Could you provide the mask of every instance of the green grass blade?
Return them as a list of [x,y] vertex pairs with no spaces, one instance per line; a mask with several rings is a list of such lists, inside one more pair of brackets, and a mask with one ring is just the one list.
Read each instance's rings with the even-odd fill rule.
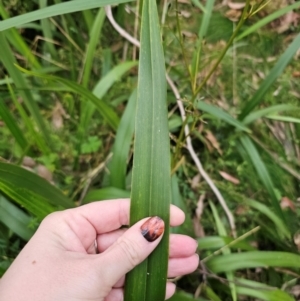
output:
[[[116,82],[127,72],[133,67],[137,65],[137,62],[125,62],[118,65],[111,70],[97,83],[92,92],[94,96],[95,96],[99,99],[101,99],[113,85]],[[88,127],[90,123],[90,121],[95,111],[95,105],[92,103],[87,103],[82,106],[82,113],[80,119],[80,126],[84,133]]]
[[286,14],[291,11],[300,7],[300,3],[298,2],[291,5],[290,5],[278,10],[259,21],[247,29],[241,34],[236,38],[236,42],[237,41],[247,36],[252,33],[257,32],[257,30],[271,22],[276,19],[279,18],[285,14]]
[[88,193],[84,199],[84,203],[89,203],[94,201],[105,200],[115,199],[122,198],[129,198],[130,196],[130,192],[125,190],[114,187],[106,187],[100,189],[92,190]]
[[27,113],[25,108],[21,105],[14,92],[10,84],[7,84],[11,97],[11,99],[13,103],[21,117],[24,124],[25,125],[28,132],[27,136],[25,139],[27,138],[27,148],[23,148],[24,155],[26,152],[30,146],[36,144],[43,153],[48,153],[48,148],[42,136],[35,130],[34,125],[31,120]]
[[20,147],[20,148],[24,150],[27,149],[28,145],[28,143],[25,138],[22,131],[19,127],[17,123],[11,114],[9,110],[6,105],[5,105],[3,100],[0,100],[0,115],[5,124],[13,136]]
[[296,118],[289,116],[272,115],[271,115],[267,115],[269,116],[266,116],[266,118],[274,120],[283,122],[296,123],[300,123],[300,119],[298,118]]
[[[34,55],[33,55],[31,50],[25,42],[21,36],[17,29],[13,28],[12,29],[5,32],[5,35],[8,40],[15,48],[19,53],[23,55],[34,68],[38,69],[41,67],[38,61]],[[0,14],[4,20],[9,18],[9,16],[7,12],[4,7],[3,3],[0,0]]]
[[54,81],[62,84],[71,89],[74,93],[78,93],[80,95],[85,99],[91,101],[96,107],[100,113],[112,128],[115,129],[117,128],[119,122],[119,118],[111,107],[101,100],[99,99],[92,93],[87,89],[80,85],[74,82],[60,77],[48,75],[37,72],[29,71],[19,66],[16,67],[26,74],[33,76],[39,77],[47,80]]
[[126,189],[126,173],[127,163],[131,142],[133,137],[134,129],[134,125],[136,105],[137,94],[135,89],[128,102],[125,110],[122,117],[117,131],[115,140],[114,145],[112,150],[113,154],[109,167],[110,175],[109,174],[110,181],[110,185],[122,189]]
[[131,225],[144,217],[156,215],[160,216],[165,222],[165,231],[163,239],[153,253],[143,262],[127,275],[125,285],[125,301],[161,301],[165,299],[165,292],[167,276],[169,239],[169,210],[171,195],[170,151],[167,110],[165,66],[156,2],[151,0],[143,0],[141,31],[141,43],[138,85],[134,151],[130,220]]
[[272,205],[276,214],[281,218],[284,223],[285,219],[277,198],[272,180],[267,169],[258,152],[255,146],[252,142],[249,137],[245,136],[241,136],[243,137],[240,137],[241,144],[242,144],[250,159],[258,175],[268,192],[270,196]]
[[19,93],[23,100],[26,106],[30,112],[39,129],[43,135],[44,141],[51,142],[50,134],[40,113],[39,109],[30,91],[30,88],[24,78],[20,71],[15,67],[16,61],[12,54],[12,50],[10,49],[5,37],[4,37],[3,33],[0,33],[0,59],[13,81],[17,89],[19,89]]
[[9,42],[20,54],[24,56],[24,58],[28,61],[29,65],[36,69],[40,69],[42,67],[41,66],[36,58],[33,54],[32,51],[23,40],[22,38],[16,29],[12,29],[4,32],[5,36]]
[[260,251],[254,251],[250,252],[238,253],[224,255],[220,256],[214,257],[207,262],[207,267],[215,273],[219,273],[237,270],[241,269],[261,267],[279,267],[300,268],[300,256],[292,253],[284,252]]
[[183,292],[177,292],[169,299],[167,300],[172,301],[212,301],[207,299],[201,298],[193,298],[195,297],[191,294],[190,294]]
[[54,186],[34,173],[15,165],[0,162],[0,191],[25,208],[31,213],[41,219],[45,217],[48,214],[54,211],[57,207],[69,208],[73,207],[73,203]]
[[[54,58],[57,56],[57,52],[54,45],[51,41],[53,41],[53,33],[52,33],[50,20],[46,19],[42,19],[41,21],[41,25],[43,34],[43,36],[45,39],[45,50],[46,48],[49,52],[52,58]],[[43,9],[47,7],[47,1],[49,0],[39,0],[39,3],[40,9]]]
[[[215,221],[218,233],[221,236],[226,236],[227,234],[224,224],[223,224],[219,215],[217,209],[214,204],[210,201],[209,200],[209,204],[211,208]],[[226,274],[226,278],[228,279],[230,288],[231,294],[233,301],[237,301],[237,297],[236,286],[234,282],[234,275],[231,271],[227,271]],[[230,254],[231,252],[230,248],[224,248],[222,251],[223,254]]]
[[194,236],[193,223],[191,216],[189,213],[189,209],[185,202],[184,201],[180,193],[179,186],[179,181],[176,175],[177,174],[173,174],[171,181],[172,189],[171,187],[172,193],[172,203],[181,209],[185,212],[186,216],[184,224],[181,225],[177,227],[173,227],[172,229],[172,233],[176,233]]
[[299,110],[299,108],[292,105],[286,104],[281,104],[277,105],[271,106],[270,107],[255,111],[246,116],[247,117],[243,120],[243,124],[246,125],[251,123],[258,119],[268,115],[284,111],[294,111]]
[[204,286],[204,291],[203,291],[205,296],[208,297],[210,301],[222,301],[218,296],[216,292],[215,291],[214,292],[212,288],[207,285]]
[[294,301],[295,299],[285,292],[277,288],[272,287],[259,282],[254,281],[241,278],[236,279],[238,283],[237,290],[238,294],[249,296],[260,300],[271,301]]
[[93,11],[91,10],[86,10],[82,11],[82,14],[84,19],[89,32],[91,32],[93,25],[94,18]]
[[238,241],[233,243],[234,239],[230,237],[212,236],[207,236],[202,238],[198,239],[198,246],[199,250],[216,250],[224,247],[230,244],[230,246],[227,246],[233,249],[239,249],[244,250],[251,251],[255,250],[255,248],[245,241]]
[[206,36],[210,21],[214,6],[215,2],[215,0],[210,0],[212,1],[207,1],[206,4],[205,8],[203,12],[203,16],[199,31],[198,32],[198,38],[197,43],[196,50],[193,55],[192,65],[191,67],[191,71],[193,79],[193,84],[194,88],[196,86],[197,76],[199,68],[200,59],[203,40],[204,37]]
[[29,228],[29,225],[32,220],[26,213],[7,200],[4,196],[0,195],[0,219],[1,223],[5,224],[8,228],[22,238],[27,241],[31,238],[34,233],[34,230]]
[[251,130],[247,128],[244,124],[234,118],[226,112],[212,105],[206,103],[202,101],[197,101],[197,108],[205,112],[206,112],[215,117],[218,119],[220,119],[233,126],[240,130],[244,131],[248,133],[251,133]]
[[95,55],[96,48],[99,42],[102,29],[102,27],[105,17],[105,12],[103,8],[101,8],[98,13],[93,24],[92,28],[90,32],[90,36],[89,43],[88,43],[85,55],[86,60],[84,65],[84,69],[82,83],[84,87],[88,87],[88,84],[90,80],[90,76],[92,72],[92,68],[93,62]]
[[250,100],[246,104],[239,117],[240,120],[242,120],[258,105],[263,101],[264,96],[272,85],[282,73],[285,68],[299,48],[300,42],[300,33],[293,41],[281,56],[277,62],[268,75],[262,83],[259,88]]
[[248,199],[246,201],[245,199],[245,204],[249,205],[251,207],[256,209],[257,210],[265,216],[269,218],[275,225],[276,226],[278,235],[283,238],[289,238],[290,236],[289,230],[287,228],[283,221],[272,211],[271,211],[269,207],[261,203],[254,200]]
[[205,7],[203,6],[199,0],[191,0],[192,3],[197,7],[204,13],[206,13]]
[[96,8],[103,7],[107,5],[130,2],[132,0],[74,0],[72,1],[64,2],[31,12],[18,16],[2,21],[0,21],[0,31],[15,27],[21,26],[27,23],[52,17],[59,15],[81,11]]
[[106,74],[106,76],[101,79],[96,85],[93,90],[93,94],[100,98],[102,98],[107,92],[114,83],[119,80],[124,74],[137,65],[137,61],[129,61],[122,63],[113,68],[111,71]]

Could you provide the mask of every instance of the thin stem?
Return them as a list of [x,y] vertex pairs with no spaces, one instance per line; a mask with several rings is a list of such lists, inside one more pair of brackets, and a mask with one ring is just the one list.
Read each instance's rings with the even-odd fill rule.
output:
[[241,241],[251,235],[255,233],[260,230],[260,226],[258,226],[253,229],[249,231],[244,234],[226,245],[222,247],[218,250],[214,252],[210,255],[203,259],[202,260],[203,263],[207,262],[207,261],[213,257],[218,255],[224,250],[234,245],[240,241]]
[[193,85],[193,78],[188,64],[185,52],[182,35],[181,33],[181,29],[178,10],[178,0],[175,1],[176,9],[176,16],[177,28],[179,36],[179,42],[181,49],[183,57],[184,62],[190,78],[191,86],[193,92],[194,92]]

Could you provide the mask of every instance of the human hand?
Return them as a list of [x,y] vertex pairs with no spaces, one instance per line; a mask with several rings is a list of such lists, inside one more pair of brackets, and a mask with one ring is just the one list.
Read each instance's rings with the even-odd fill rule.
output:
[[[129,214],[130,202],[127,198],[118,200],[96,202],[76,208],[50,214],[42,222],[35,234],[21,252],[0,281],[0,292],[1,300],[18,301],[60,301],[64,300],[73,301],[93,300],[102,301],[123,300],[123,290],[125,275],[148,256],[160,242],[162,235],[157,235],[156,240],[149,242],[141,233],[141,227],[149,218],[143,219],[128,229],[120,229],[120,227],[129,224]],[[189,236],[170,234],[170,244],[168,277],[173,277],[193,272],[197,268],[199,259],[196,253],[197,242]],[[178,226],[184,222],[184,213],[177,207],[171,206],[170,222],[171,226]],[[170,298],[175,291],[175,284],[167,282],[166,298]],[[159,225],[163,231],[163,221]],[[97,251],[95,245],[95,240],[97,245]]]

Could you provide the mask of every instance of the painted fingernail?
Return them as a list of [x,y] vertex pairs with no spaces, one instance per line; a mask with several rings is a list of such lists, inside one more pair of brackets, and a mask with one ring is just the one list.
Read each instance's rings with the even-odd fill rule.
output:
[[164,222],[160,217],[156,216],[149,218],[141,227],[141,232],[144,237],[147,241],[151,242],[155,241],[158,237],[160,237],[164,230]]

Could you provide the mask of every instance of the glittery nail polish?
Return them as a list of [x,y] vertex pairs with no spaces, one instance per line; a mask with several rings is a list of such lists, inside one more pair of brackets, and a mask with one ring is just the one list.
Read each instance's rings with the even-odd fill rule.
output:
[[147,241],[151,242],[155,241],[158,237],[160,237],[164,230],[164,222],[160,217],[156,216],[149,218],[141,227],[141,232],[144,237]]

